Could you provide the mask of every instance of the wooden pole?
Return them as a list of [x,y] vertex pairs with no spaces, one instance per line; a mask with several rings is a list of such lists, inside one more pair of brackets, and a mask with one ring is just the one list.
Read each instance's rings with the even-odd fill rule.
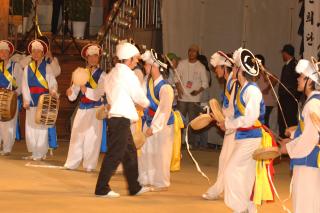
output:
[[7,39],[8,37],[8,30],[9,12],[9,0],[1,0],[2,3],[0,7],[0,39]]

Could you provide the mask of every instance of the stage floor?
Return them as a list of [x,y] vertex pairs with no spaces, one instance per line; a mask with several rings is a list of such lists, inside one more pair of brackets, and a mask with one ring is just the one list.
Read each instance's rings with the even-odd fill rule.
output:
[[[40,168],[32,167],[32,165],[46,165],[63,166],[67,156],[68,142],[61,142],[59,149],[54,152],[54,156],[49,158],[45,161],[41,162],[21,160],[21,157],[27,155],[25,142],[16,142],[12,155],[8,156],[0,156],[0,213],[30,213],[43,212],[47,213],[68,212],[68,213],[75,212],[79,213],[84,212],[127,212],[133,213],[154,212],[164,213],[171,212],[194,212],[201,213],[212,212],[219,213],[232,211],[225,206],[223,199],[215,201],[206,201],[201,198],[201,194],[205,192],[209,186],[207,181],[197,172],[195,167],[191,160],[185,151],[183,153],[182,168],[180,172],[172,173],[171,180],[171,186],[168,191],[162,192],[150,192],[140,196],[127,196],[126,184],[122,175],[118,174],[113,177],[111,183],[113,190],[120,193],[121,197],[116,199],[98,198],[93,194],[98,174],[97,172],[87,173],[81,170],[75,171],[64,170],[56,168]],[[208,175],[213,183],[216,178],[219,152],[218,150],[209,150],[207,151],[193,151],[194,155],[202,168]],[[275,166],[276,172],[276,177],[275,184],[282,199],[287,198],[289,194],[290,175],[288,158]],[[284,212],[279,201],[274,202],[276,203],[265,204],[260,207],[258,212],[272,213]],[[286,204],[291,209],[291,201],[287,201]],[[101,154],[98,168],[99,170],[102,157]]]

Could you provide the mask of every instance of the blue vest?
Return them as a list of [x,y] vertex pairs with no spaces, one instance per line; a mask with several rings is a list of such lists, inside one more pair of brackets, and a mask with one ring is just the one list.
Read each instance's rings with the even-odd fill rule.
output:
[[[152,120],[156,111],[157,111],[158,106],[154,101],[152,98],[149,87],[149,85],[147,82],[147,97],[150,102],[150,104],[148,108],[144,111],[144,120],[146,123],[149,128],[151,125]],[[167,84],[169,83],[164,80],[161,80],[154,88],[154,96],[155,96],[157,100],[159,100],[159,96],[160,90],[162,86]],[[174,117],[172,112],[171,112],[167,125],[170,125],[174,123]]]
[[[224,108],[228,108],[229,106],[229,98],[225,95],[225,91],[222,95],[223,99],[223,102],[222,103]],[[231,91],[233,84],[232,85],[232,81],[233,83],[232,78],[230,78],[226,85],[226,89],[225,87],[226,92],[228,92],[231,96]]]
[[[31,90],[30,92],[32,100],[30,103],[30,106],[33,107],[37,106],[40,95],[49,93],[48,89],[47,89],[41,85],[41,84],[38,80],[35,74],[32,70],[30,66],[29,64],[27,73],[28,79],[28,84],[29,88],[32,87],[39,88],[43,90],[41,92],[33,93]],[[39,66],[38,69],[43,77],[45,80],[46,78],[46,66],[47,64],[45,60],[43,60]],[[38,72],[37,70],[36,72]]]
[[[235,139],[241,140],[239,139],[254,138],[258,138],[262,137],[262,132],[261,128],[252,128],[254,129],[249,129],[244,131],[238,130],[236,132]],[[262,123],[260,124],[264,124],[265,105],[263,99],[262,99],[260,103],[260,112],[258,120]],[[250,85],[257,87],[256,83],[250,82],[241,90],[240,95],[240,101],[243,106],[246,107],[246,104],[243,99],[243,94]],[[240,112],[239,107],[237,104],[237,98],[235,98],[234,103],[234,117],[237,118],[241,116],[243,116]]]
[[[1,73],[0,71],[0,87],[3,88],[7,89],[10,83],[7,79],[4,74],[4,70],[3,69]],[[15,64],[16,63],[11,61],[10,68],[9,66],[8,71],[13,77],[13,72]],[[12,87],[12,90],[14,90],[17,88]]]
[[[86,97],[84,93],[83,95],[80,91],[80,103],[79,108],[82,109],[89,109],[102,105],[102,104],[101,100],[97,101],[91,100]],[[94,81],[98,84],[98,82],[103,71],[99,68],[93,73],[92,77]],[[92,87],[88,81],[85,86],[92,89]]]
[[[318,158],[320,149],[319,146],[315,146],[315,147],[308,156],[301,158],[295,158],[291,159],[290,164],[290,169],[292,170],[295,165],[305,166],[318,168],[317,160]],[[299,137],[302,133],[301,122],[299,122],[297,128],[295,132],[294,137],[295,138]],[[319,100],[320,100],[320,94],[315,94],[309,98],[305,104],[311,100],[311,99],[315,98]],[[302,123],[304,119],[301,113],[300,118],[301,120],[302,118]]]

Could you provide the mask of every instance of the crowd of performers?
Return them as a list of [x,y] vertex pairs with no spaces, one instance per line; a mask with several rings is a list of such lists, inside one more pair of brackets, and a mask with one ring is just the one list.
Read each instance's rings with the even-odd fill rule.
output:
[[[99,67],[102,48],[96,44],[88,44],[82,50],[81,55],[87,62],[86,69],[90,76],[85,85],[73,85],[65,91],[68,98],[72,102],[80,96],[80,102],[73,122],[68,155],[64,167],[70,170],[77,169],[82,161],[84,169],[89,172],[96,170],[100,149],[106,150],[97,181],[95,192],[96,197],[120,198],[120,194],[112,190],[109,184],[111,178],[121,163],[130,195],[140,195],[146,192],[168,190],[170,183],[170,171],[180,171],[181,130],[185,127],[184,119],[173,106],[175,93],[168,80],[169,59],[151,49],[141,53],[135,45],[124,41],[116,47],[117,64],[107,73]],[[225,132],[222,149],[220,154],[218,175],[215,183],[201,196],[206,200],[215,200],[223,196],[226,205],[234,212],[257,212],[256,206],[275,199],[276,192],[273,182],[274,171],[271,160],[265,161],[254,160],[251,155],[261,147],[277,147],[274,136],[264,124],[265,105],[261,91],[255,81],[260,72],[267,72],[256,57],[251,57],[249,50],[239,48],[231,56],[219,51],[213,54],[210,61],[218,78],[225,79],[225,85],[221,111],[226,119],[222,122],[216,122],[216,126]],[[11,57],[16,49],[10,41],[4,40],[0,41],[0,87],[16,92],[19,97],[18,105],[23,106],[26,110],[25,132],[27,149],[33,155],[23,158],[30,160],[45,160],[49,148],[57,148],[55,127],[40,125],[35,122],[35,115],[40,95],[45,94],[58,97],[58,85],[56,79],[61,71],[57,58],[52,56],[48,39],[40,38],[30,42],[28,46],[29,56],[15,62]],[[281,153],[288,154],[291,159],[290,169],[293,170],[292,183],[292,198],[294,212],[320,213],[320,197],[318,193],[320,186],[319,130],[312,120],[312,115],[320,116],[320,76],[318,62],[300,59],[295,70],[299,74],[297,90],[306,96],[299,118],[299,125],[290,137],[279,141]],[[16,136],[18,109],[12,121],[0,121],[1,155],[10,155]],[[96,108],[107,103],[108,108],[108,120],[99,120],[96,116]],[[133,137],[140,132],[144,132],[145,143],[137,149]],[[174,79],[177,84],[181,83],[178,72]],[[107,137],[107,147],[102,143]],[[215,119],[215,114],[210,115]]]

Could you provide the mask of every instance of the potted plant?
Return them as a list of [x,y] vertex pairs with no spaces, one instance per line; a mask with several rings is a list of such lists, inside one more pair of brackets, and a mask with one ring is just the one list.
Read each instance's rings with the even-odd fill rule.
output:
[[10,2],[11,10],[11,14],[14,15],[23,16],[22,32],[23,34],[26,32],[28,21],[29,16],[31,13],[31,9],[32,11],[33,4],[32,0],[11,0]]
[[69,13],[69,17],[72,22],[73,36],[76,38],[83,39],[86,26],[86,23],[89,21],[90,17],[91,8],[92,2],[91,0],[69,0],[68,3]]

